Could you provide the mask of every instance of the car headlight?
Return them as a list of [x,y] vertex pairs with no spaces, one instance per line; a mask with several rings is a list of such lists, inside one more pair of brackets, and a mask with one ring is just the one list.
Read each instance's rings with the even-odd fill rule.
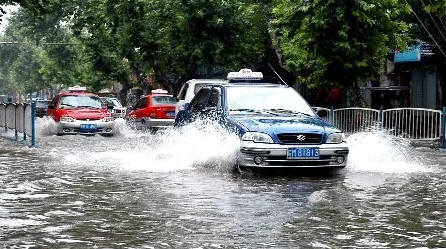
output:
[[102,120],[102,122],[112,122],[114,120],[113,117],[103,117]]
[[251,141],[261,143],[274,143],[272,139],[268,134],[257,132],[247,132],[242,136],[241,140],[246,141]]
[[337,143],[341,143],[345,141],[346,139],[344,134],[342,133],[333,133],[329,135],[327,139],[326,143],[336,144]]
[[60,121],[65,122],[74,122],[75,119],[69,116],[64,116],[60,118]]

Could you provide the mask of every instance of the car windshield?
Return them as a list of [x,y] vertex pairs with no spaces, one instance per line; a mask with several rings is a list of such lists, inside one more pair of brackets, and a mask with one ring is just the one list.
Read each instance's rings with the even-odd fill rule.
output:
[[304,114],[303,115],[315,116],[315,115],[311,108],[301,95],[297,93],[294,89],[286,87],[268,86],[236,86],[227,88],[227,101],[228,109],[232,115],[241,111],[271,111],[277,113]]
[[102,102],[98,96],[80,95],[69,95],[65,96],[62,96],[59,103],[59,108],[67,108],[65,109],[72,108],[84,107],[89,108],[102,108],[103,106]]
[[37,101],[36,103],[36,107],[39,108],[44,108],[48,107],[48,105],[52,102],[49,100],[47,101]]
[[153,106],[166,105],[175,105],[176,103],[176,101],[174,97],[172,96],[164,95],[162,96],[153,96],[152,99],[152,104]]
[[114,98],[101,98],[106,105],[111,105],[115,107],[122,107],[122,106],[118,99]]

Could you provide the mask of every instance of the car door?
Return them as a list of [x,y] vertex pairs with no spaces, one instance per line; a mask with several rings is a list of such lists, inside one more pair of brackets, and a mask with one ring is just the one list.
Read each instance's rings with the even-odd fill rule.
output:
[[222,101],[222,91],[221,87],[217,86],[213,86],[210,91],[210,95],[205,107],[201,112],[204,117],[212,119],[216,121],[221,122],[221,118],[223,114]]
[[129,114],[130,119],[135,122],[139,123],[142,119],[144,114],[144,108],[148,107],[147,106],[147,97],[144,97],[140,99],[136,104],[133,111]]
[[60,119],[60,114],[58,115],[57,111],[58,105],[58,101],[60,96],[58,95],[56,96],[55,96],[49,105],[46,112],[46,116],[51,117],[56,121],[59,121]]

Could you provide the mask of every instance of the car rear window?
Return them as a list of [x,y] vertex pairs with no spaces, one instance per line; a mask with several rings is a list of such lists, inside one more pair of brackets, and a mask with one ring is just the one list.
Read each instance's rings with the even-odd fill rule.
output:
[[175,105],[176,103],[176,101],[174,97],[172,96],[153,96],[152,99],[152,105],[156,106],[159,105]]
[[110,105],[121,108],[122,106],[118,99],[110,98],[101,98],[104,102],[106,105]]

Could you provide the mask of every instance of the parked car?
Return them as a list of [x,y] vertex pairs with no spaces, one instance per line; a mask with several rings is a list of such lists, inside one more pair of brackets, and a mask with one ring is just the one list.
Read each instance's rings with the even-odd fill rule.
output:
[[248,69],[243,69],[238,72],[232,72],[227,75],[230,82],[210,84],[202,88],[185,108],[178,113],[175,120],[174,126],[180,128],[199,119],[212,119],[220,123],[222,127],[240,136],[241,143],[237,158],[237,168],[322,168],[329,169],[342,168],[346,167],[349,150],[344,134],[337,128],[316,115],[304,98],[292,88],[284,84],[268,81],[266,83],[261,72],[253,72]]
[[51,100],[37,100],[36,103],[35,116],[38,117],[42,117],[46,115],[47,109],[51,102]]
[[172,127],[175,119],[175,107],[176,101],[174,97],[165,90],[160,89],[156,89],[149,94],[139,99],[137,103],[133,106],[127,116],[128,122],[130,126],[136,129],[147,129],[153,132],[161,128]]
[[186,82],[181,88],[178,94],[177,95],[177,101],[175,113],[177,113],[181,110],[184,109],[185,104],[188,104],[199,90],[203,87],[210,84],[219,83],[226,83],[229,81],[222,79],[191,79]]
[[114,129],[114,119],[108,109],[113,107],[111,106],[105,106],[99,97],[93,93],[87,92],[85,87],[76,86],[68,88],[68,91],[61,92],[55,96],[48,107],[46,115],[52,118],[56,122],[58,135],[71,134],[90,134],[113,135]]
[[125,118],[126,116],[126,109],[117,98],[109,97],[100,97],[101,100],[108,106],[113,106],[113,108],[109,110],[111,111],[113,117],[116,118]]

